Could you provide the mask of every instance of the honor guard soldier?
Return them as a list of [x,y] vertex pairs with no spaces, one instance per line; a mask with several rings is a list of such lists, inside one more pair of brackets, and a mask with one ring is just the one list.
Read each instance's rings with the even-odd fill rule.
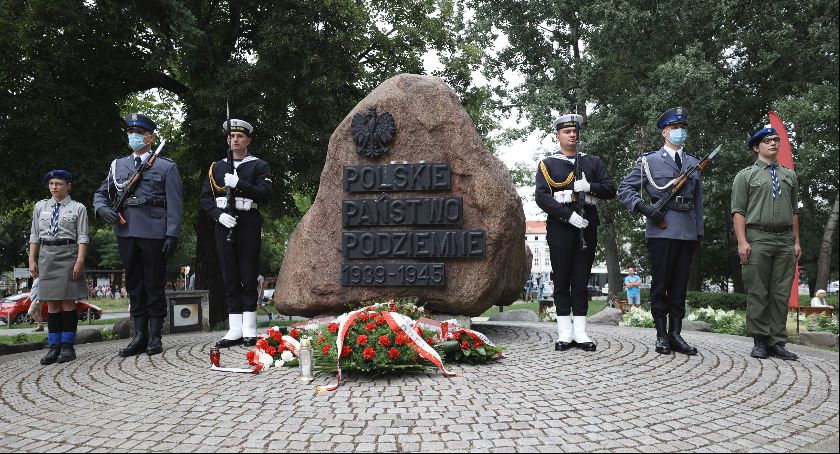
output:
[[[634,168],[619,186],[618,192],[621,202],[632,212],[639,212],[647,218],[645,234],[652,271],[651,296],[651,309],[657,333],[655,352],[662,354],[670,354],[672,350],[688,355],[697,355],[697,350],[686,342],[681,336],[682,321],[685,315],[685,300],[691,260],[697,245],[697,240],[704,234],[704,224],[700,172],[694,172],[675,198],[667,206],[668,210],[664,214],[653,207],[660,197],[664,197],[683,170],[700,163],[697,158],[685,152],[683,146],[687,138],[688,112],[682,106],[666,110],[655,122],[665,142],[661,149],[644,154],[637,160]],[[650,202],[644,201],[643,192],[649,196]],[[659,226],[664,222],[668,226],[664,229]]]
[[[261,240],[262,217],[258,209],[260,204],[268,202],[272,193],[272,177],[270,168],[267,162],[252,155],[248,152],[253,128],[247,121],[231,119],[227,141],[232,151],[234,170],[230,170],[228,160],[220,160],[211,164],[204,182],[200,198],[201,207],[210,216],[218,222],[216,226],[216,245],[224,282],[225,298],[229,315],[229,331],[215,346],[226,348],[242,343],[248,347],[256,345],[257,336],[256,315],[258,289],[257,289]],[[226,197],[226,188],[230,188],[233,194],[230,198]],[[228,121],[222,127],[228,132]],[[234,202],[235,206],[228,206],[228,200]]]
[[96,216],[115,225],[114,229],[126,277],[125,287],[130,298],[130,312],[134,325],[134,336],[129,345],[118,353],[122,358],[146,352],[149,356],[162,352],[162,325],[167,312],[165,296],[166,263],[176,249],[181,227],[183,210],[182,184],[177,165],[169,159],[159,156],[153,161],[153,165],[143,172],[138,184],[122,208],[112,206],[117,197],[128,188],[128,180],[152,156],[151,145],[155,138],[156,124],[147,116],[140,114],[130,114],[125,119],[127,126],[128,143],[134,153],[112,161],[108,174],[94,196],[94,209]]
[[737,240],[743,280],[747,294],[747,331],[754,339],[754,347],[751,353],[752,357],[764,359],[769,355],[788,360],[796,360],[798,356],[785,349],[788,301],[793,283],[795,266],[801,254],[798,211],[798,184],[796,174],[791,170],[779,165],[777,157],[781,140],[774,128],[767,127],[754,132],[746,146],[756,154],[756,163],[738,172],[733,182],[731,201],[731,211]]
[[598,211],[595,205],[600,199],[610,199],[616,197],[616,191],[600,158],[580,151],[578,145],[583,116],[575,114],[568,114],[560,117],[553,122],[560,151],[542,160],[536,172],[536,201],[539,207],[547,213],[547,239],[553,273],[554,291],[553,295],[557,313],[558,333],[555,349],[563,351],[575,346],[586,351],[596,351],[596,345],[586,334],[586,316],[588,309],[588,298],[587,289],[597,242]]

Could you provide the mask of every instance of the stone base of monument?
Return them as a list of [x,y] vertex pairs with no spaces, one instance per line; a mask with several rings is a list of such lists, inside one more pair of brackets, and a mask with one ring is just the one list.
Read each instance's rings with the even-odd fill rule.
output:
[[[166,291],[167,314],[162,329],[162,334],[169,334],[194,331],[210,331],[209,314],[209,292],[205,290],[189,290],[187,291]],[[133,319],[130,324],[131,336],[133,336]]]

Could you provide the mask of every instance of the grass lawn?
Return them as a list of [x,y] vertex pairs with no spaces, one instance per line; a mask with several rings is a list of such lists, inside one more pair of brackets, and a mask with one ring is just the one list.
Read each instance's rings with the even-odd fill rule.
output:
[[92,298],[85,301],[102,309],[103,313],[125,313],[129,312],[129,298],[121,299]]
[[[526,303],[520,300],[509,306],[504,306],[505,311],[524,309],[530,310],[538,314],[539,314],[539,303],[534,302]],[[600,300],[594,300],[589,302],[588,311],[587,315],[590,316],[595,314],[601,310],[606,305],[606,301]],[[488,317],[499,312],[499,306],[493,306],[486,311],[480,316],[484,317]]]
[[47,333],[22,333],[15,335],[3,335],[0,331],[0,344],[5,344],[9,345],[16,344],[32,343],[44,341],[47,337]]

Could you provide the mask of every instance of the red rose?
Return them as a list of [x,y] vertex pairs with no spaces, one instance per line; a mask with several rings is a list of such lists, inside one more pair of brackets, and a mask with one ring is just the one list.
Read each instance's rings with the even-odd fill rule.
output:
[[427,344],[432,345],[434,344],[434,340],[433,337],[428,337],[426,340]]
[[452,334],[452,338],[457,341],[458,340],[460,340],[461,334],[460,332],[456,332]]
[[246,354],[246,358],[249,364],[249,365],[253,365],[256,361],[256,352],[254,351],[248,351]]
[[396,339],[395,341],[396,345],[400,346],[404,345],[408,343],[409,339],[407,335],[400,333],[402,334],[397,335]]
[[342,348],[341,357],[344,358],[348,357],[352,354],[352,350],[350,346],[345,346]]
[[297,340],[299,340],[300,335],[300,331],[296,329],[292,329],[289,334],[291,337]]
[[359,318],[360,321],[366,321],[370,318],[369,317],[366,313],[361,313],[358,318]]
[[474,347],[476,348],[480,348],[483,345],[481,341],[477,341],[474,343]]
[[279,343],[282,342],[282,333],[276,331],[271,334],[272,339]]
[[261,338],[257,340],[256,344],[256,348],[263,350],[265,350],[269,345],[266,339]]
[[470,343],[466,341],[463,341],[461,344],[461,349],[464,350],[469,350],[470,348]]
[[374,323],[368,323],[365,325],[365,329],[368,331],[372,331],[376,328],[376,324]]
[[381,335],[383,336],[379,336],[378,341],[381,346],[385,347],[389,346],[391,342],[389,337],[385,335]]
[[277,352],[277,350],[276,348],[272,346],[267,346],[269,347],[266,347],[265,351],[268,355],[273,357]]
[[368,336],[366,335],[358,335],[356,339],[356,343],[361,346],[366,345],[366,344],[368,340]]
[[363,350],[363,355],[364,359],[369,360],[373,359],[376,355],[376,353],[374,349],[370,347],[368,347]]
[[327,328],[328,328],[329,332],[333,333],[337,333],[339,326],[337,323],[330,323]]
[[400,354],[399,350],[393,347],[391,347],[388,352],[388,356],[393,360],[398,358]]
[[326,344],[322,349],[322,354],[326,356],[327,355],[328,355],[330,350],[331,344]]

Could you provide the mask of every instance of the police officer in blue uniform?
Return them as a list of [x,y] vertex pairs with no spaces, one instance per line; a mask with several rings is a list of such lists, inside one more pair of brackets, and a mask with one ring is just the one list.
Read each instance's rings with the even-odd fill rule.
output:
[[143,175],[131,198],[127,202],[123,214],[126,224],[121,224],[115,211],[110,205],[121,191],[125,190],[128,179],[152,155],[151,146],[155,138],[156,124],[147,116],[137,113],[126,116],[128,143],[134,153],[112,161],[108,174],[94,195],[93,205],[96,216],[115,225],[114,229],[120,254],[126,274],[125,286],[130,299],[130,313],[134,323],[134,335],[130,344],[118,353],[122,358],[146,352],[149,356],[162,352],[162,325],[167,312],[165,297],[165,269],[167,260],[175,252],[181,228],[183,209],[182,184],[178,169],[174,162],[160,155]]
[[[535,195],[537,205],[547,213],[547,237],[553,274],[555,307],[557,311],[558,339],[555,343],[555,350],[565,351],[574,346],[586,351],[596,351],[596,345],[586,334],[586,316],[588,308],[587,287],[597,244],[598,211],[595,205],[600,199],[613,199],[616,195],[616,190],[608,175],[606,168],[599,157],[578,150],[579,132],[584,120],[581,115],[568,114],[560,117],[553,122],[560,151],[542,160],[536,172]],[[578,202],[582,197],[584,202],[583,214],[578,214]],[[579,160],[580,178],[575,174],[575,160]],[[582,251],[581,236],[587,245]]]
[[[272,174],[268,163],[248,152],[253,126],[244,120],[230,119],[228,143],[233,153],[234,169],[232,173],[226,158],[210,164],[200,197],[201,208],[216,221],[216,245],[224,282],[226,303],[229,315],[229,330],[215,346],[226,348],[240,344],[250,347],[256,344],[257,337],[256,314],[258,291],[259,260],[261,248],[261,229],[263,221],[259,209],[261,205],[268,202],[272,193]],[[226,188],[232,188],[235,204],[231,210],[227,208]],[[223,129],[228,132],[228,124],[224,121]],[[227,241],[229,233],[233,241]]]
[[[699,238],[703,236],[704,226],[700,172],[694,172],[689,180],[681,189],[664,214],[654,209],[653,205],[667,193],[683,170],[697,164],[699,159],[685,152],[683,147],[688,135],[686,129],[688,125],[687,110],[681,107],[667,109],[657,120],[656,124],[665,142],[661,149],[644,154],[637,160],[634,169],[619,185],[618,192],[621,201],[630,211],[643,214],[646,218],[646,237],[652,270],[651,307],[657,334],[656,351],[661,354],[670,354],[672,350],[688,355],[697,355],[697,350],[686,342],[681,336],[682,321],[685,315],[685,299],[691,260]],[[659,227],[663,221],[668,226],[664,229]],[[642,195],[647,194],[649,202]]]

